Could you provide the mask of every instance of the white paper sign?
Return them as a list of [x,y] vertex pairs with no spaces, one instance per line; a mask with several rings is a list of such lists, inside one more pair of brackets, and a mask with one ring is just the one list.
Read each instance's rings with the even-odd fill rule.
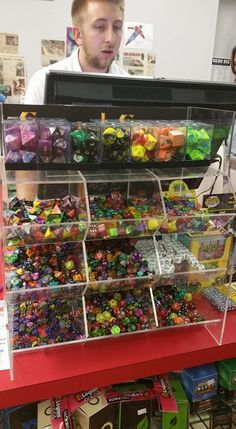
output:
[[7,320],[6,311],[4,301],[0,301],[0,370],[6,370],[10,368],[9,355],[8,345],[7,334],[6,326]]

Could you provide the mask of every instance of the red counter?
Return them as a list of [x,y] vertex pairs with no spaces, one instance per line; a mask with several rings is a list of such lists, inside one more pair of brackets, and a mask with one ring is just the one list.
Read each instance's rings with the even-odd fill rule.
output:
[[203,326],[187,327],[140,334],[106,339],[71,345],[17,353],[14,360],[14,381],[10,381],[9,372],[5,371],[0,372],[0,408],[11,406],[37,400],[46,399],[52,396],[66,394],[93,387],[116,383],[132,379],[215,361],[236,356],[236,312],[230,312],[226,325],[224,342],[223,346],[218,346]]

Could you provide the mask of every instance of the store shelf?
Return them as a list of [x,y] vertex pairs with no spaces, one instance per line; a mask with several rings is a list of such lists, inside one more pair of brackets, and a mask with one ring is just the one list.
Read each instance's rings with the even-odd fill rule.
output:
[[98,386],[121,382],[127,380],[170,371],[236,356],[236,334],[235,330],[236,314],[231,311],[226,324],[225,337],[223,346],[218,346],[203,326],[196,326],[192,328],[173,329],[126,337],[110,338],[67,346],[63,346],[19,353],[14,356],[14,381],[11,381],[9,371],[1,371],[0,376],[0,400],[1,408],[69,393]]

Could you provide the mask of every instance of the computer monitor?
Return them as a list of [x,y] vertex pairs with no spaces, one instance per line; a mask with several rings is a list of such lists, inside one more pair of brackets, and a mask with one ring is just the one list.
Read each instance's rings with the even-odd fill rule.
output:
[[116,106],[176,106],[180,107],[189,106],[197,106],[210,108],[236,111],[236,85],[224,83],[203,81],[187,81],[160,79],[126,77],[103,74],[96,74],[78,73],[66,71],[47,71],[44,99],[44,104],[98,104]]

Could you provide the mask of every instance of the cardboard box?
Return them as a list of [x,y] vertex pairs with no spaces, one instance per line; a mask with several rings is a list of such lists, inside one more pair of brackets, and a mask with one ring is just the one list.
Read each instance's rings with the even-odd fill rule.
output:
[[69,409],[71,413],[73,413],[84,404],[90,401],[94,398],[103,394],[104,394],[108,387],[103,387],[99,388],[93,388],[86,391],[81,391],[71,394],[67,396],[68,400]]
[[118,429],[131,429],[142,428],[149,429],[150,425],[151,407],[151,400],[157,397],[153,388],[153,381],[152,378],[140,380],[133,382],[132,381],[125,383],[112,386],[104,393],[108,403],[116,404],[117,402],[119,425],[117,421]]
[[232,243],[232,237],[224,235],[216,231],[196,233],[190,233],[184,237],[185,244],[193,255],[204,265],[209,268],[212,266],[215,268],[226,268],[229,255]]
[[143,428],[148,429],[150,428],[151,410],[151,400],[141,400],[135,401],[130,401],[120,403],[120,413],[119,420],[120,422],[119,429],[136,429]]
[[115,426],[115,405],[113,404],[108,405],[104,395],[100,395],[92,399],[88,402],[81,406],[72,416],[73,428],[76,429],[113,429]]
[[181,380],[184,387],[185,392],[190,402],[200,401],[201,400],[205,400],[217,395],[217,389],[218,377],[217,373],[216,368],[213,364],[208,364],[204,365],[198,366],[192,368],[184,369],[181,374]]
[[150,400],[156,398],[156,394],[153,388],[153,381],[132,382],[124,383],[118,385],[114,385],[107,389],[104,394],[108,404],[113,403],[118,403],[128,401],[139,401]]
[[154,389],[159,409],[162,412],[176,412],[179,410],[178,409],[174,395],[172,391],[169,379],[167,374],[162,375],[164,376],[155,376],[153,379]]
[[220,386],[224,388],[229,391],[236,391],[236,389],[234,385],[230,384],[228,384],[228,382],[220,375],[218,376],[218,380],[219,386]]
[[48,401],[39,402],[37,408],[37,429],[50,429],[52,428],[51,423],[51,413],[50,400],[46,400]]
[[219,388],[219,396],[223,398],[227,403],[231,404],[235,404],[236,402],[236,390],[233,390],[231,391],[221,386]]
[[168,412],[162,413],[162,429],[188,429],[189,417],[189,403],[182,386],[180,381],[176,379],[177,380],[170,380],[171,388],[177,404],[178,409],[178,413]]
[[217,397],[215,395],[214,397],[204,400],[194,402],[190,402],[190,413],[192,414],[196,414],[212,410],[216,408],[217,401]]
[[129,382],[112,386],[105,394],[108,403],[117,403],[119,408],[119,429],[130,429],[143,428],[148,429],[150,428],[151,406],[151,400],[157,397],[153,388],[153,379],[145,380],[140,380],[136,382]]
[[69,407],[68,398],[67,396],[62,396],[60,397],[55,397],[50,399],[51,415],[51,423],[52,429],[72,429],[72,424]]
[[30,404],[20,406],[8,408],[1,411],[3,424],[3,428],[26,429],[30,428],[31,429],[37,429],[37,403]]
[[219,384],[221,385],[228,390],[233,391],[231,390],[236,390],[236,358],[232,358],[232,359],[223,360],[216,363],[216,367],[217,367],[219,379]]

